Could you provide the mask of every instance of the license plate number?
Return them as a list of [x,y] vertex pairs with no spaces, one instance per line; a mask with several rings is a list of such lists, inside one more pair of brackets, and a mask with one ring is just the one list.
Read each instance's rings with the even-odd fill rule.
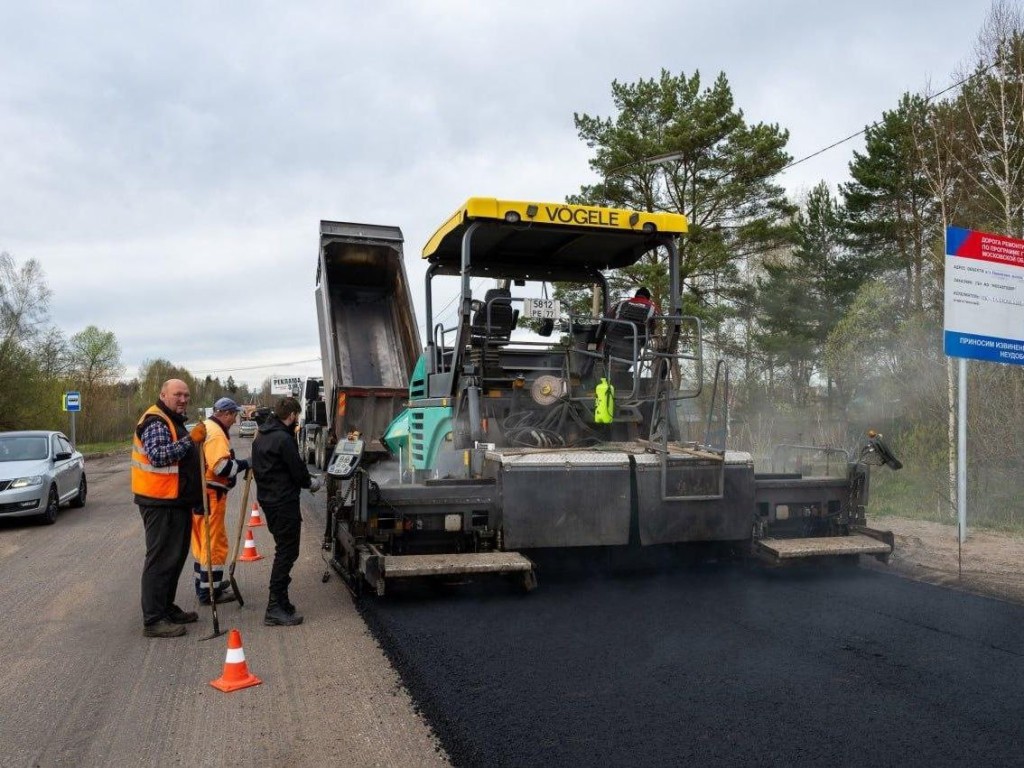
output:
[[528,298],[524,300],[524,313],[526,318],[535,319],[558,319],[560,316],[560,303],[558,300],[544,299],[534,299]]

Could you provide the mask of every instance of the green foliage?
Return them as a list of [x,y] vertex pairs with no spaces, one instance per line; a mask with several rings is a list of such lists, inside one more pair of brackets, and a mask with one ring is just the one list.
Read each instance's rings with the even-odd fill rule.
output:
[[78,380],[84,390],[89,391],[97,384],[111,384],[118,380],[123,372],[120,347],[113,332],[103,331],[92,324],[71,338],[68,351],[72,373]]
[[48,321],[48,304],[50,295],[41,266],[35,260],[29,260],[19,267],[8,253],[2,252],[0,256],[0,383],[0,430],[24,428],[38,423],[45,411],[45,407],[38,396],[41,384],[44,380],[44,362],[36,353],[41,344],[45,348],[51,339],[43,331]]
[[920,312],[935,298],[936,284],[928,272],[929,256],[934,243],[942,241],[944,226],[937,214],[938,202],[935,198],[918,138],[926,134],[930,112],[925,100],[920,96],[905,94],[895,110],[884,112],[880,123],[867,128],[865,135],[865,152],[855,152],[850,167],[851,182],[842,186],[849,217],[850,242],[863,257],[865,266],[876,272],[891,272],[901,277],[907,289],[901,296],[900,309],[903,313]]
[[[679,212],[688,216],[690,231],[680,242],[680,279],[693,293],[692,308],[700,312],[722,298],[726,289],[736,280],[737,262],[785,243],[789,236],[788,219],[793,210],[774,178],[790,159],[785,149],[789,133],[776,125],[746,124],[742,110],[736,108],[727,78],[722,72],[709,87],[702,88],[700,74],[674,76],[664,69],[659,77],[630,84],[612,82],[612,94],[616,112],[614,119],[576,113],[574,120],[580,138],[595,152],[589,166],[602,178],[598,184],[583,186],[578,194],[568,197],[571,203],[608,205],[638,210]],[[612,290],[620,295],[639,284],[648,285],[657,303],[667,312],[668,271],[665,253],[657,253],[613,278]]]
[[857,290],[867,274],[862,261],[845,247],[845,210],[832,196],[826,184],[822,181],[810,192],[804,210],[797,215],[794,226],[794,247],[788,254],[763,260],[764,275],[755,280],[760,308],[754,338],[756,346],[770,358],[789,369],[794,400],[799,404],[807,403],[811,376],[818,369],[827,339],[851,305]]
[[997,6],[982,32],[979,44],[984,58],[976,64],[972,77],[964,86],[954,104],[959,120],[960,134],[954,142],[960,156],[963,175],[962,182],[968,189],[962,200],[960,220],[963,225],[978,229],[992,230],[1016,237],[1024,236],[1024,32],[1021,12],[1009,13],[1007,8]]
[[80,441],[76,447],[87,458],[91,456],[98,456],[111,453],[130,450],[131,444],[131,440],[121,440],[119,441],[110,441],[91,443],[83,443]]
[[138,395],[139,403],[143,406],[156,402],[164,382],[170,379],[180,379],[186,383],[195,397],[197,382],[191,373],[167,360],[158,358],[153,360],[146,360],[140,365]]
[[862,285],[844,317],[836,324],[825,344],[824,361],[827,368],[848,399],[855,398],[863,388],[869,387],[872,381],[887,374],[894,374],[893,350],[897,323],[891,307],[899,299],[889,283],[881,281],[873,281]]

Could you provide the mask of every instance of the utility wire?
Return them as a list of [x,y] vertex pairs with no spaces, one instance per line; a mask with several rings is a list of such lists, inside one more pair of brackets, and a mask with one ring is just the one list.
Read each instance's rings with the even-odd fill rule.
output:
[[[611,169],[604,174],[605,178],[617,175],[624,170],[637,165],[656,165],[666,162],[681,159],[682,154],[678,151],[671,151],[654,156],[635,159]],[[875,121],[864,128],[848,136],[797,160],[792,161],[780,169],[780,173],[844,144],[864,134],[869,130],[879,125],[880,121]],[[996,61],[988,65],[942,90],[924,99],[926,104],[930,103],[939,97],[986,73],[998,65]]]
[[224,372],[244,371],[261,369],[266,368],[282,367],[300,364],[316,362],[320,362],[322,358],[318,357],[309,359],[289,362],[274,362],[257,365],[226,368],[228,367],[221,367],[207,370],[189,371],[193,374],[208,374]]
[[[780,173],[826,152],[854,139],[864,134],[869,130],[879,125],[880,121],[876,120],[861,130],[797,160],[792,161],[781,169]],[[993,63],[953,84],[933,95],[925,98],[925,104],[929,104],[940,96],[965,84],[971,80],[984,74],[997,65],[994,61]]]

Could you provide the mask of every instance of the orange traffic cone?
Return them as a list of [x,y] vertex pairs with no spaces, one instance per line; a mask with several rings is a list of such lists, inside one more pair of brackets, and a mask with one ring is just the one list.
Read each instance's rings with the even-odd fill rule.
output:
[[249,527],[255,527],[264,526],[265,524],[260,514],[258,504],[253,502],[250,518],[248,523]]
[[239,630],[231,629],[228,636],[228,645],[225,663],[221,677],[210,682],[212,686],[224,692],[229,692],[261,684],[262,680],[250,673],[247,667]]
[[258,553],[253,536],[252,531],[247,531],[247,533],[243,552],[239,558],[239,561],[244,562],[258,561],[264,557]]

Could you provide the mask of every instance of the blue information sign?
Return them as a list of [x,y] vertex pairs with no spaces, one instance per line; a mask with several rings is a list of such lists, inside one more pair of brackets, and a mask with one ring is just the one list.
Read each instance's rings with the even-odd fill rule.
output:
[[81,409],[81,401],[80,392],[76,391],[70,391],[65,393],[64,400],[64,410],[70,412],[79,412]]

